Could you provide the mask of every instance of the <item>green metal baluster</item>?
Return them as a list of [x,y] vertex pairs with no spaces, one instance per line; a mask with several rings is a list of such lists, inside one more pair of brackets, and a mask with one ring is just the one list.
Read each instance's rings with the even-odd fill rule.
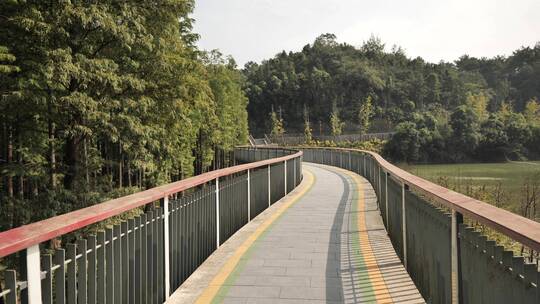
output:
[[18,304],[17,290],[16,271],[12,270],[7,270],[4,272],[4,276],[6,287],[6,288],[10,290],[6,297],[7,303],[8,304]]
[[77,295],[77,304],[87,304],[87,294],[88,292],[87,287],[88,283],[87,270],[87,262],[88,258],[87,253],[87,240],[83,239],[77,241],[77,248],[80,256],[81,256],[77,262],[77,288],[78,286]]
[[54,262],[58,267],[55,272],[54,276],[55,286],[55,298],[57,304],[65,304],[66,296],[65,298],[66,293],[65,286],[65,249],[55,249]]
[[49,254],[42,256],[41,262],[42,266],[42,269],[45,273],[45,278],[42,282],[42,304],[53,304],[53,285],[52,280],[53,276],[52,271],[52,256]]
[[88,285],[87,296],[87,302],[90,304],[96,304],[96,275],[97,265],[96,260],[97,256],[96,241],[96,236],[91,235],[87,239],[87,246],[90,252],[89,252],[87,257],[88,259],[88,267],[87,274],[88,272],[87,281]]

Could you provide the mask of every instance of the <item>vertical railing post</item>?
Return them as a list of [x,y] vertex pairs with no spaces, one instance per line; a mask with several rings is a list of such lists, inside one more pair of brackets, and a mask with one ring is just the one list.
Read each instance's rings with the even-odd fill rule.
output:
[[267,172],[268,180],[268,207],[272,206],[271,205],[271,180],[270,182],[271,176],[271,167],[269,163]]
[[170,264],[169,257],[169,228],[169,198],[167,194],[162,200],[163,207],[164,225],[163,229],[164,233],[164,277],[165,299],[168,299],[170,295],[170,273],[169,262]]
[[296,173],[297,175],[296,171],[297,163],[296,165],[297,158],[294,158],[293,160],[293,164],[294,180],[294,186],[297,186],[297,177]]
[[348,169],[351,170],[351,151],[348,151],[348,161],[349,159],[348,164]]
[[463,221],[463,216],[458,212],[452,209],[451,216],[451,304],[458,304],[460,295],[460,280],[459,257],[459,240],[458,236],[459,230],[459,226]]
[[41,275],[40,256],[39,243],[38,245],[34,245],[26,249],[26,257],[28,293],[28,304],[42,304],[41,291]]
[[371,172],[372,182],[375,186],[376,185],[375,172],[376,168],[375,170],[375,163],[373,158],[370,159],[371,167]]
[[402,228],[403,248],[403,260],[405,269],[407,269],[407,232],[406,217],[405,196],[406,186],[404,182],[402,182]]
[[215,188],[216,202],[216,249],[220,247],[220,210],[219,191],[219,178],[218,176],[215,180],[215,184],[216,190]]
[[377,201],[378,201],[377,207],[379,208],[381,203],[381,189],[382,191],[381,184],[381,168],[379,164],[378,166],[378,197]]
[[385,176],[385,207],[386,211],[385,215],[386,219],[386,226],[388,232],[389,230],[389,216],[388,199],[388,179],[389,173],[386,173]]
[[284,163],[284,195],[287,195],[287,160],[285,160]]
[[364,153],[363,158],[363,166],[364,176],[367,180],[367,175],[366,160],[366,156]]
[[251,190],[250,173],[250,169],[248,169],[247,172],[247,216],[248,222],[251,220],[250,215],[251,195]]

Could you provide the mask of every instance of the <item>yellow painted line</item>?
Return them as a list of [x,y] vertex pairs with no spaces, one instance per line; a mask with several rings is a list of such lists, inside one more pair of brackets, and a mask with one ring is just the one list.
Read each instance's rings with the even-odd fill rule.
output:
[[267,219],[239,246],[231,257],[227,261],[196,301],[196,303],[210,303],[214,298],[223,284],[234,270],[244,254],[275,220],[279,218],[287,209],[295,203],[310,189],[314,182],[314,175],[308,170],[303,169],[305,182],[300,191],[293,196],[285,197],[286,202],[285,202]]
[[377,282],[377,288],[373,288],[373,292],[375,296],[377,303],[392,303],[392,299],[385,282],[372,249],[367,230],[365,215],[365,194],[359,176],[355,174],[351,174],[349,171],[344,171],[350,176],[351,176],[357,186],[358,192],[358,196],[357,207],[358,213],[357,217],[358,221],[359,240],[361,252],[363,256],[368,274],[371,282]]

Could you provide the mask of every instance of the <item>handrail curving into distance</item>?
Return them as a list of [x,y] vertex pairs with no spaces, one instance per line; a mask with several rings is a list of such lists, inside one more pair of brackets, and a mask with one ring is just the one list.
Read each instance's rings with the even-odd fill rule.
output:
[[182,180],[157,187],[126,196],[111,200],[85,208],[19,227],[6,231],[0,233],[0,258],[7,256],[32,246],[101,221],[135,208],[140,207],[170,195],[198,186],[216,179],[217,178],[240,172],[286,161],[302,156],[302,151],[294,151],[289,149],[288,151],[295,153],[277,158],[264,160],[212,171]]
[[386,173],[418,192],[450,209],[458,212],[487,226],[536,251],[540,251],[540,223],[494,206],[446,188],[412,174],[390,163],[377,153],[360,149],[316,147],[294,147],[298,149],[317,149],[336,150],[353,152],[357,152],[369,155],[377,162]]

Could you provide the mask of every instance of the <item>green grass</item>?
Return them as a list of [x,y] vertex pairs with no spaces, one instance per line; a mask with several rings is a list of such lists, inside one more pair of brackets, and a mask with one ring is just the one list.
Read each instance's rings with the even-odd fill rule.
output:
[[418,165],[401,165],[402,168],[416,175],[463,193],[484,200],[489,203],[493,203],[493,191],[499,185],[503,192],[503,202],[498,205],[503,208],[507,209],[514,212],[519,212],[520,201],[523,199],[523,188],[526,183],[540,185],[540,161],[528,161],[526,162],[484,163],[454,164]]
[[418,165],[404,165],[401,167],[414,174],[435,182],[441,177],[446,177],[456,184],[465,181],[470,180],[477,184],[482,184],[493,185],[500,181],[509,189],[518,189],[522,186],[524,181],[528,178],[540,177],[540,161],[530,161],[526,162],[487,163],[455,164]]
[[[536,188],[537,196],[540,191],[540,161],[530,161],[526,162],[486,163],[454,164],[420,165],[401,165],[402,168],[416,175],[454,190],[518,214],[522,214],[522,203],[527,196],[526,186],[529,185],[529,194],[532,188]],[[526,255],[531,253],[524,252],[522,245],[492,229],[488,229],[471,220],[468,225],[473,225],[477,229],[509,250],[513,250],[516,255]],[[540,208],[536,207],[535,212],[529,211],[528,217],[540,222]]]

